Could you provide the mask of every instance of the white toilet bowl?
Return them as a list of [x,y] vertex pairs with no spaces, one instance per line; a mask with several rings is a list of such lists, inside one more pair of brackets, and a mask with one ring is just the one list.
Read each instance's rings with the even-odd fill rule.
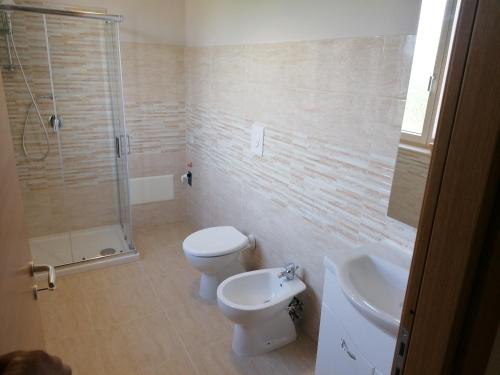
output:
[[239,261],[239,256],[241,251],[255,246],[255,241],[252,235],[247,237],[232,226],[222,226],[220,227],[207,228],[193,233],[186,238],[183,243],[183,248],[187,261],[195,268],[201,272],[199,294],[203,299],[215,300],[217,296],[217,288],[220,282],[228,277],[245,271]]
[[297,336],[295,326],[288,312],[288,307],[293,298],[306,289],[306,285],[297,277],[292,280],[284,280],[279,278],[281,268],[272,268],[242,273],[228,278],[221,283],[217,290],[217,299],[219,307],[225,316],[235,323],[232,347],[234,352],[239,355],[257,355],[273,350],[294,341]]

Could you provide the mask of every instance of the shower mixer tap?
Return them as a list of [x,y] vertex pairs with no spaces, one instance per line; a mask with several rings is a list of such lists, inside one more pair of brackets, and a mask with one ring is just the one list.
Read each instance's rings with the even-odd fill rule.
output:
[[54,114],[50,116],[49,121],[50,124],[53,129],[54,134],[55,133],[58,133],[60,129],[63,125],[63,122],[60,116]]

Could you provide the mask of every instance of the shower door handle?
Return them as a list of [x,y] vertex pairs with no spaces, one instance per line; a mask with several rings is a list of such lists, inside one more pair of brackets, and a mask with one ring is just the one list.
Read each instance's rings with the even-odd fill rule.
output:
[[48,275],[48,288],[40,288],[36,285],[33,286],[33,294],[35,299],[38,299],[38,293],[42,291],[48,290],[52,291],[56,289],[56,274],[54,266],[46,264],[36,265],[32,262],[30,262],[30,272],[33,277],[36,272],[43,272],[47,271]]
[[123,145],[125,144],[126,153],[130,155],[130,139],[128,133],[127,135],[123,135],[115,137],[115,145],[117,157],[120,158],[123,154]]
[[130,138],[129,134],[126,134],[126,138],[127,150],[127,154],[130,155],[131,153],[131,149]]
[[115,144],[116,154],[118,158],[121,158],[121,144],[120,137],[115,137]]

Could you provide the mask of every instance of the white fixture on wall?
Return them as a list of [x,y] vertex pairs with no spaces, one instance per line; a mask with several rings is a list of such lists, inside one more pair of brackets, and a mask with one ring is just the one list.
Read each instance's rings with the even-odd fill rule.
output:
[[255,122],[252,127],[251,140],[251,150],[252,154],[262,157],[263,155],[264,137],[264,133],[265,125],[261,123],[257,122]]
[[174,187],[174,175],[160,175],[162,176],[157,176],[134,178],[130,179],[130,196],[131,204],[138,204],[162,201],[171,200],[175,198]]

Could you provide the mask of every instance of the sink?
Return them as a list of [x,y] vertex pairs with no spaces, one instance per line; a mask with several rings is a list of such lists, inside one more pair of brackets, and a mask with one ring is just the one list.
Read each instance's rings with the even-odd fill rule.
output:
[[392,335],[396,335],[398,331],[409,271],[404,267],[379,256],[363,254],[346,260],[339,268],[339,281],[344,293],[353,305],[364,317],[383,330]]

